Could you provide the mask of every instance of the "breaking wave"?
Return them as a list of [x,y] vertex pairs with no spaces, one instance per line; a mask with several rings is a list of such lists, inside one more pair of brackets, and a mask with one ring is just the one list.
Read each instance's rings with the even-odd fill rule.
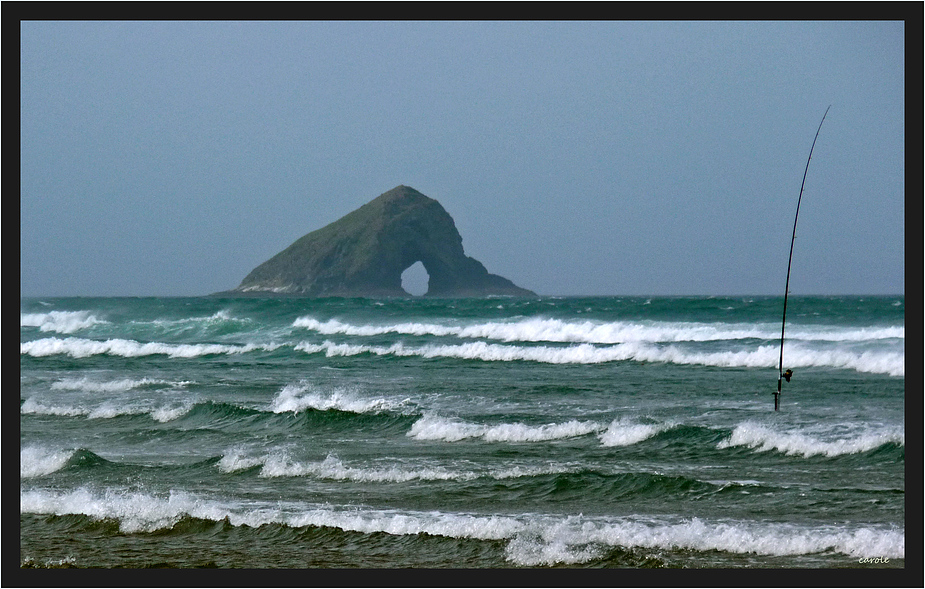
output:
[[570,420],[565,422],[540,425],[529,425],[517,422],[488,425],[475,423],[453,418],[448,418],[430,414],[426,414],[414,423],[407,435],[415,439],[454,442],[476,438],[488,442],[525,443],[553,441],[578,437],[594,434],[598,435],[602,446],[606,447],[629,446],[643,441],[672,428],[673,424],[643,424],[622,418],[613,420],[610,424],[588,420]]
[[[700,342],[747,339],[772,340],[780,336],[780,326],[768,324],[708,324],[692,322],[626,321],[607,322],[599,321],[567,321],[549,318],[526,318],[508,321],[478,323],[469,325],[449,325],[421,322],[404,322],[392,324],[352,324],[333,319],[322,321],[306,315],[295,320],[292,327],[303,328],[324,335],[377,336],[390,333],[420,336],[453,336],[461,338],[477,338],[509,342],[538,342],[612,344],[640,342]],[[792,340],[853,341],[866,341],[886,339],[904,339],[904,326],[845,328],[823,326],[791,327],[788,335]]]
[[173,344],[157,342],[141,343],[133,340],[119,339],[111,339],[104,341],[98,341],[81,338],[44,338],[21,343],[21,354],[38,357],[62,354],[75,358],[83,358],[99,355],[107,355],[125,357],[139,357],[153,355],[165,355],[172,358],[193,358],[207,355],[230,354],[241,354],[256,351],[272,351],[281,346],[274,344],[263,345],[253,344],[228,345],[222,344]]
[[[310,354],[322,353],[329,357],[345,357],[367,354],[387,356],[434,358],[449,358],[495,362],[524,361],[554,364],[593,364],[620,361],[657,362],[725,367],[772,368],[777,366],[780,348],[773,345],[761,345],[756,348],[733,351],[701,351],[682,345],[663,345],[636,343],[602,346],[587,344],[560,346],[524,346],[488,343],[480,341],[458,344],[412,346],[399,342],[386,346],[363,345],[325,341],[321,344],[305,342],[294,345],[295,350]],[[135,357],[162,355],[172,358],[194,358],[211,355],[228,355],[275,351],[284,344],[174,344],[158,342],[141,343],[133,340],[117,339],[98,341],[81,338],[43,338],[21,343],[21,354],[36,357],[66,355],[75,358],[85,358],[100,355]],[[827,367],[904,377],[904,352],[897,351],[806,348],[804,344],[795,344],[789,348],[787,362],[790,367]]]
[[124,416],[141,415],[148,414],[153,419],[162,423],[174,420],[190,412],[194,405],[193,401],[187,401],[180,403],[156,404],[146,401],[105,401],[100,404],[76,402],[68,403],[58,401],[54,402],[31,397],[23,402],[20,407],[21,414],[44,415],[67,417],[85,417],[89,419],[109,419]]
[[286,385],[278,394],[271,403],[270,410],[276,413],[293,412],[299,412],[308,409],[314,409],[322,411],[331,410],[337,410],[356,413],[368,413],[402,409],[411,399],[403,399],[399,401],[380,398],[367,398],[350,391],[343,390],[325,391],[318,390],[311,384],[303,381],[296,384]]
[[111,490],[99,491],[80,488],[71,491],[33,490],[20,492],[20,513],[65,515],[70,514],[117,521],[122,533],[149,532],[171,528],[187,517],[257,528],[266,524],[280,524],[296,528],[314,526],[370,534],[411,535],[424,534],[463,539],[506,541],[505,558],[518,566],[542,566],[583,563],[599,558],[607,550],[615,547],[688,550],[784,556],[833,551],[855,557],[875,555],[897,559],[904,558],[904,532],[902,528],[874,526],[801,525],[731,520],[711,520],[695,517],[670,520],[526,514],[518,515],[481,515],[465,513],[400,511],[365,508],[339,509],[327,506],[280,502],[261,504],[216,501],[186,492],[172,491],[164,497],[136,491]]
[[637,423],[624,419],[613,420],[601,437],[602,446],[611,447],[628,446],[641,442],[675,426],[666,423],[656,424],[643,424]]
[[607,427],[599,422],[572,420],[565,422],[533,426],[520,423],[504,423],[493,425],[483,425],[452,418],[447,418],[434,415],[425,415],[413,424],[407,435],[418,440],[435,440],[454,442],[472,438],[479,438],[488,442],[537,442],[571,438],[600,432]]
[[57,471],[65,467],[74,455],[76,451],[72,449],[70,450],[50,449],[38,447],[21,448],[20,459],[20,478],[29,478],[46,475]]
[[79,330],[86,329],[95,325],[108,322],[99,319],[88,311],[52,311],[45,313],[21,313],[21,327],[36,327],[43,332],[55,332],[65,334],[69,334]]
[[740,446],[751,448],[759,452],[776,451],[786,454],[806,457],[817,456],[831,457],[848,454],[855,454],[870,451],[890,443],[904,446],[904,432],[898,428],[890,428],[880,431],[866,431],[848,436],[842,435],[838,437],[815,435],[799,431],[781,432],[759,423],[746,422],[736,426],[729,437],[719,442],[717,448],[722,449]]
[[65,378],[51,384],[50,388],[54,390],[77,391],[96,393],[106,393],[123,392],[142,387],[165,385],[173,387],[182,387],[188,385],[190,381],[179,381],[175,382],[158,379],[143,378],[139,379],[122,379],[103,381],[83,378]]
[[277,451],[259,456],[249,456],[242,450],[231,450],[224,455],[217,465],[222,472],[233,472],[261,466],[260,477],[287,477],[310,476],[324,479],[384,483],[406,482],[414,480],[469,480],[479,477],[476,474],[449,470],[442,468],[410,468],[397,465],[382,467],[356,467],[347,465],[331,453],[321,462],[293,462],[284,451]]
[[[362,345],[325,341],[320,344],[304,342],[295,346],[296,350],[311,354],[324,353],[327,357],[368,355],[433,358],[448,358],[489,361],[528,361],[555,364],[593,364],[620,361],[659,362],[727,367],[772,368],[778,365],[780,346],[762,345],[757,348],[734,351],[700,351],[679,345],[659,345],[639,343],[598,346],[587,344],[563,346],[523,346],[477,342],[458,344],[411,346],[400,342],[387,346]],[[795,368],[811,366],[850,369],[860,372],[881,373],[893,376],[904,376],[904,352],[875,351],[829,350],[809,349],[799,344],[788,348],[788,366]]]

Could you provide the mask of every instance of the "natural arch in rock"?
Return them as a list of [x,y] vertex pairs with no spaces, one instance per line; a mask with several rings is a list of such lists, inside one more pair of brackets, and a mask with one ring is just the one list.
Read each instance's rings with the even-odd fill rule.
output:
[[429,277],[427,297],[463,297],[497,295],[534,296],[531,291],[518,287],[506,278],[489,273],[479,261],[465,255],[460,236],[451,217],[438,202],[409,187],[398,186],[336,221],[299,239],[287,248],[253,270],[236,289],[220,294],[234,296],[379,297],[408,295],[402,287],[402,273],[418,261],[425,267]]
[[402,283],[402,289],[411,296],[423,296],[427,294],[429,286],[429,274],[421,261],[417,261],[403,271],[401,275]]

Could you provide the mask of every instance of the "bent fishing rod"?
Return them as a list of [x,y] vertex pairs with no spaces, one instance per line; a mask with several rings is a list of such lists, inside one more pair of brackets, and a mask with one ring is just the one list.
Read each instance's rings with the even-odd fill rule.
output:
[[785,287],[785,292],[783,304],[783,310],[781,336],[779,370],[779,377],[777,385],[777,391],[774,395],[774,407],[775,411],[779,411],[779,402],[783,380],[789,382],[792,375],[792,370],[788,369],[785,373],[783,369],[783,357],[784,337],[786,321],[787,302],[789,293],[789,286],[796,230],[802,197],[804,189],[809,166],[815,145],[827,114],[832,105],[828,106],[818,127],[811,147],[805,168],[797,205],[790,248]]

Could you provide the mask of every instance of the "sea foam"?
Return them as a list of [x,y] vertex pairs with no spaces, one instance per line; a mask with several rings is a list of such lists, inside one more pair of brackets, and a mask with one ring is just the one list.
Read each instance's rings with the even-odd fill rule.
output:
[[108,419],[123,416],[148,414],[155,420],[162,423],[174,420],[188,413],[193,408],[193,403],[188,401],[177,404],[156,405],[149,401],[124,401],[108,400],[101,403],[72,401],[68,402],[43,400],[35,397],[30,397],[23,402],[20,408],[21,414],[46,415],[69,417],[83,416],[89,419]]
[[904,444],[904,433],[901,429],[892,427],[879,431],[867,431],[859,432],[849,437],[842,436],[832,439],[827,439],[810,433],[799,431],[778,431],[763,424],[752,422],[745,422],[736,426],[729,438],[723,440],[716,446],[720,449],[742,446],[752,448],[759,452],[776,451],[789,455],[808,457],[820,455],[829,457],[870,451],[886,443]]
[[299,463],[288,460],[285,456],[271,455],[267,457],[260,475],[266,477],[291,476],[310,476],[323,479],[379,483],[397,483],[415,480],[467,480],[476,477],[470,473],[455,472],[439,468],[412,468],[396,465],[381,467],[372,466],[360,467],[349,466],[333,454],[329,454],[323,461],[317,462]]
[[[367,354],[383,356],[434,358],[449,358],[495,362],[527,361],[554,364],[594,364],[621,361],[655,362],[726,367],[769,368],[778,366],[780,346],[767,344],[754,347],[720,351],[706,351],[691,343],[670,344],[639,342],[604,345],[585,343],[555,346],[498,344],[481,341],[451,344],[434,344],[414,346],[399,342],[387,346],[325,341],[321,343],[303,342],[294,345],[294,350],[310,354],[324,353],[327,357],[345,357]],[[73,337],[65,338],[51,337],[21,343],[21,354],[36,357],[66,355],[75,358],[85,358],[97,355],[132,357],[163,355],[173,358],[194,358],[209,355],[230,355],[279,349],[283,344],[177,344],[116,339],[101,341]],[[904,351],[893,347],[883,347],[875,349],[796,343],[787,348],[787,365],[792,368],[809,367],[827,367],[904,377]]]
[[[541,346],[494,344],[481,341],[457,344],[410,346],[400,342],[387,346],[352,344],[325,341],[320,344],[305,342],[296,345],[294,349],[310,354],[324,353],[327,357],[367,355],[432,358],[449,358],[495,362],[527,361],[554,364],[594,364],[618,361],[659,362],[687,365],[701,365],[723,367],[772,368],[779,364],[780,346],[761,345],[753,349],[711,352],[680,345],[660,345],[641,343],[632,343],[603,346],[588,344],[576,344],[565,346]],[[877,351],[827,350],[807,349],[803,344],[788,347],[787,364],[794,368],[811,366],[850,369],[860,372],[883,373],[893,376],[904,376],[904,352]]]
[[[777,324],[717,323],[645,321],[612,321],[570,320],[536,317],[458,325],[421,322],[407,322],[375,324],[355,324],[333,319],[323,321],[305,315],[293,321],[293,327],[307,329],[323,335],[345,335],[367,337],[392,333],[407,335],[469,338],[495,340],[506,342],[546,342],[569,343],[612,344],[639,342],[702,342],[749,339],[773,340],[779,337],[780,329]],[[791,339],[810,341],[871,341],[885,339],[904,339],[904,326],[849,328],[819,325],[815,326],[793,326],[788,334]]]
[[454,442],[470,438],[480,438],[488,442],[538,442],[556,440],[582,436],[601,431],[607,427],[597,422],[573,420],[536,426],[519,423],[504,423],[492,425],[483,425],[452,418],[447,418],[434,415],[425,415],[413,424],[407,435],[420,440],[435,440]]
[[623,419],[616,419],[610,424],[605,432],[601,436],[601,444],[606,447],[627,446],[635,444],[645,440],[661,432],[674,427],[670,424],[642,424]]
[[337,410],[356,413],[372,413],[399,409],[409,402],[409,398],[397,401],[381,398],[367,398],[353,391],[337,389],[327,391],[319,390],[313,385],[305,381],[284,386],[271,403],[270,410],[276,413],[299,412],[308,409],[325,410]]
[[416,465],[390,461],[384,465],[377,464],[351,465],[332,453],[323,460],[302,462],[292,460],[284,447],[256,454],[244,448],[233,448],[224,453],[216,466],[223,472],[229,473],[261,467],[258,476],[267,478],[282,477],[306,477],[357,482],[399,483],[417,480],[426,481],[467,481],[483,478],[489,478],[499,480],[574,472],[579,468],[575,465],[559,464],[548,464],[541,467],[514,466],[502,469],[470,469],[437,465]]
[[70,450],[50,449],[39,447],[28,447],[21,448],[20,461],[20,474],[21,478],[29,478],[41,476],[53,473],[66,466],[68,462],[74,454],[76,450]]
[[511,563],[521,566],[548,566],[558,564],[577,564],[598,558],[608,549],[617,547],[674,550],[719,551],[737,554],[791,556],[833,551],[855,558],[875,555],[893,559],[904,558],[904,530],[900,528],[863,525],[802,525],[734,520],[709,520],[696,517],[670,520],[525,514],[509,515],[482,515],[463,513],[398,511],[361,508],[344,509],[280,501],[272,504],[225,502],[176,491],[163,496],[134,491],[111,489],[103,491],[81,488],[68,491],[35,489],[21,492],[20,513],[53,514],[82,514],[93,518],[117,520],[123,533],[149,532],[172,527],[184,516],[253,527],[274,523],[295,527],[320,526],[355,532],[400,535],[426,534],[454,538],[506,541],[505,556]]
[[817,526],[803,526],[745,521],[710,521],[696,517],[675,522],[622,520],[618,521],[597,520],[573,517],[539,526],[538,534],[519,534],[507,545],[506,554],[509,560],[521,566],[547,566],[561,563],[572,564],[588,561],[600,555],[605,547],[694,550],[778,556],[791,556],[816,553],[831,550],[854,557],[861,557],[875,554],[890,558],[904,558],[904,531],[896,528]]
[[76,358],[84,358],[96,355],[106,355],[126,357],[141,357],[151,355],[165,355],[172,358],[193,358],[207,355],[230,354],[240,354],[255,351],[272,351],[280,346],[273,344],[262,345],[252,344],[233,345],[213,344],[173,344],[157,342],[141,343],[133,340],[119,339],[111,339],[104,341],[99,341],[80,338],[45,338],[21,343],[21,354],[37,357],[61,354]]
[[98,324],[107,322],[99,319],[88,311],[52,311],[45,313],[21,313],[21,327],[37,327],[43,332],[55,332],[65,334],[69,334]]
[[96,380],[85,377],[79,378],[65,378],[51,384],[51,390],[78,391],[93,393],[104,393],[125,392],[133,389],[155,385],[168,385],[172,387],[182,387],[188,385],[190,381],[171,381],[147,378],[135,379]]

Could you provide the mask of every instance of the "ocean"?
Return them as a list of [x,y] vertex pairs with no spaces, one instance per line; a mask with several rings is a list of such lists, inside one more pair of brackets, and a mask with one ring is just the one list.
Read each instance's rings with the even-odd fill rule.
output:
[[775,413],[782,297],[553,297],[460,299],[32,298],[21,299],[20,412],[20,568],[181,568],[286,569],[707,568],[760,569],[904,568],[904,295],[893,296],[789,297],[784,364],[795,372]]

